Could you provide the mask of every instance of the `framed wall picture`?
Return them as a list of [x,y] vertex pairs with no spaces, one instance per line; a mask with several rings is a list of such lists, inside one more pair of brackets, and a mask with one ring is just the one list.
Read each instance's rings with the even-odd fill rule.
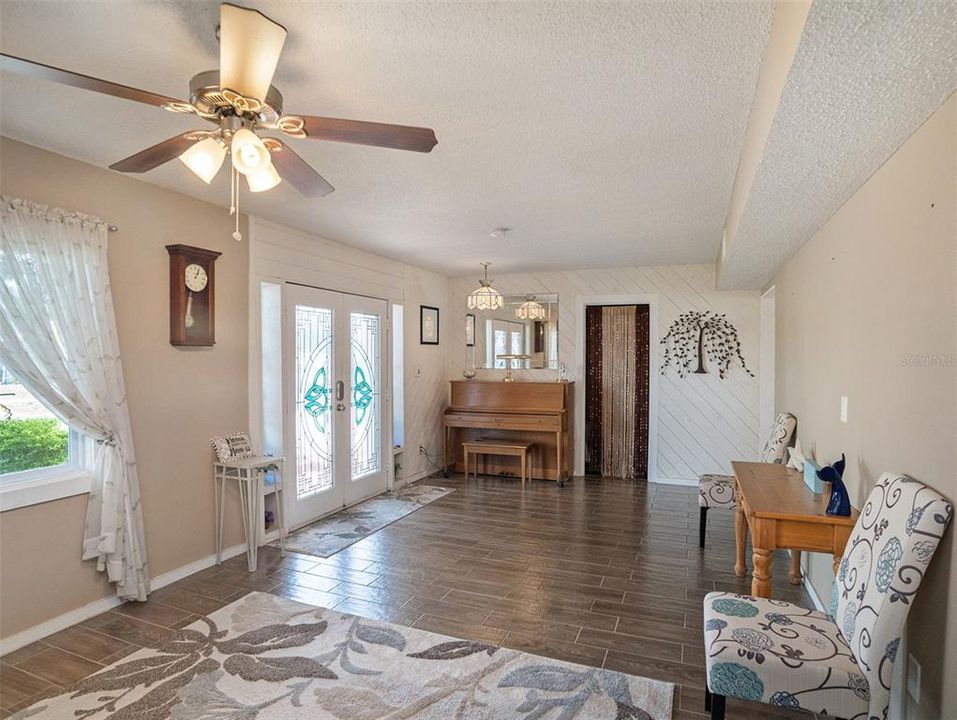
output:
[[439,345],[439,308],[421,305],[420,308],[420,344]]
[[466,314],[465,320],[466,347],[472,347],[475,345],[475,314]]

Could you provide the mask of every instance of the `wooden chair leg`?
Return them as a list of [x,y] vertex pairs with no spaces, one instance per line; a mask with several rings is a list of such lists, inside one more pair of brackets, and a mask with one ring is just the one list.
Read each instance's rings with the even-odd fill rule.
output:
[[701,549],[705,549],[705,540],[707,516],[708,507],[700,507],[699,526],[699,545]]
[[711,720],[724,720],[725,716],[725,696],[722,695],[712,694],[711,699]]

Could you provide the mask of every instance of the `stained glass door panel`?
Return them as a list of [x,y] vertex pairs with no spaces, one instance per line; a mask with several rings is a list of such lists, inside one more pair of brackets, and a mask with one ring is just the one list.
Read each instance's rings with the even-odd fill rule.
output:
[[333,486],[334,397],[333,386],[333,354],[334,348],[333,325],[333,309],[295,305],[295,375],[298,388],[295,397],[296,469],[296,495],[298,500],[329,489]]
[[384,491],[387,484],[387,469],[392,461],[391,452],[391,428],[387,421],[391,416],[391,408],[388,403],[392,393],[387,386],[388,376],[384,369],[385,347],[384,339],[387,305],[386,301],[351,295],[343,295],[342,320],[348,326],[342,337],[348,337],[348,357],[345,365],[348,369],[347,397],[349,413],[341,413],[348,421],[349,452],[348,481],[344,482],[345,503],[349,504]]
[[379,453],[381,428],[380,417],[380,319],[378,315],[352,312],[350,316],[350,363],[352,384],[351,433],[351,479],[355,480],[379,470],[381,466],[381,458]]
[[343,362],[342,355],[348,351],[348,341],[342,343],[342,303],[340,294],[296,285],[286,284],[283,291],[284,318],[282,360],[284,411],[283,435],[287,492],[283,493],[289,525],[301,526],[344,505],[342,473],[348,472],[348,463],[342,461],[348,452],[348,427],[343,433],[342,418],[347,414],[336,408],[344,407],[337,396],[337,381],[348,361]]

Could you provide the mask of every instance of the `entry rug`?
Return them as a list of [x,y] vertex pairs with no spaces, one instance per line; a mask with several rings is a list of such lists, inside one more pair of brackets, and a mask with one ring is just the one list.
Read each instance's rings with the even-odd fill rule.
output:
[[291,720],[295,719],[374,720],[381,718],[412,720],[526,720],[543,719],[610,720],[669,720],[675,686],[669,683],[547,659],[515,650],[449,637],[318,608],[268,594],[254,592],[180,630],[170,639],[124,658],[65,691],[13,716],[18,719],[165,720]]
[[401,488],[398,492],[382,494],[320,520],[296,531],[286,538],[286,550],[327,558],[367,536],[453,491],[444,487],[412,484]]

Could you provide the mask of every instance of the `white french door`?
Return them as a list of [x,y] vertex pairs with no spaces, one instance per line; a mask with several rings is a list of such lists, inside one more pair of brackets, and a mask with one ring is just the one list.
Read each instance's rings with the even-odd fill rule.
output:
[[285,286],[283,329],[284,425],[288,521],[292,527],[300,526],[320,516],[387,489],[387,462],[391,460],[386,407],[385,321],[388,303],[381,300],[289,284]]

